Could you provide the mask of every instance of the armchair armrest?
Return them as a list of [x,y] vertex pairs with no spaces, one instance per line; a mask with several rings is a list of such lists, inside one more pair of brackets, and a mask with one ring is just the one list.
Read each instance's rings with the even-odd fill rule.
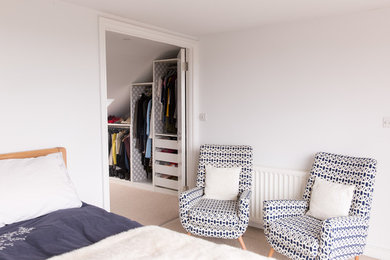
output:
[[238,201],[238,215],[240,220],[246,223],[249,223],[249,208],[251,195],[251,191],[249,190],[244,190],[241,194]]
[[195,187],[195,188],[182,192],[179,196],[179,204],[180,216],[182,216],[182,214],[187,214],[187,211],[200,200],[204,193],[204,188],[202,187]]
[[359,255],[363,254],[363,252],[366,241],[368,230],[368,219],[358,216],[348,216],[344,217],[340,217],[330,218],[323,221],[322,226],[320,240],[320,248],[319,255],[325,259],[329,258],[330,254],[334,252],[336,248],[343,247],[349,245],[353,245],[353,251],[349,253],[353,256]]
[[263,206],[263,212],[264,228],[266,233],[270,222],[274,221],[281,218],[291,217],[303,215],[307,211],[308,207],[308,202],[305,200],[267,200],[269,201],[264,201]]
[[239,220],[238,221],[239,235],[242,235],[246,230],[248,226],[249,222],[250,210],[250,206],[251,190],[245,190],[239,195],[237,208],[238,212],[238,216]]
[[204,188],[200,187],[198,187],[182,192],[179,196],[179,208],[180,220],[182,224],[182,225],[188,232],[188,217],[189,219],[188,212],[191,207],[192,207],[200,200],[204,193]]

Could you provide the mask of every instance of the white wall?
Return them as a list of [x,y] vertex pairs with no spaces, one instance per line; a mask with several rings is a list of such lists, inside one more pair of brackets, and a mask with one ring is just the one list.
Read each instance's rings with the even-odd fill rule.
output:
[[2,0],[0,10],[0,31],[1,35],[0,46],[0,113],[1,117],[0,136],[0,153],[58,146],[65,146],[68,151],[68,164],[71,177],[74,181],[81,197],[86,202],[102,206],[101,138],[100,133],[100,104],[98,42],[98,20],[96,12],[51,0]]
[[[293,24],[268,26],[254,30],[203,37],[201,41],[199,106],[200,110],[208,113],[208,122],[200,122],[200,133],[201,143],[225,143],[252,144],[255,149],[255,163],[270,166],[300,169],[309,169],[313,155],[317,150],[377,158],[379,165],[369,239],[369,244],[389,249],[390,226],[387,221],[389,212],[387,204],[390,163],[387,149],[390,145],[390,129],[381,128],[382,116],[390,116],[390,107],[387,102],[390,95],[390,33],[390,10],[381,10],[340,18],[331,18]],[[0,153],[57,146],[65,146],[68,150],[68,160],[70,173],[84,201],[97,205],[102,205],[102,190],[98,42],[98,27],[97,12],[52,0],[2,0],[0,11],[0,94],[0,113],[2,122],[0,128]]]
[[200,41],[200,88],[199,112],[206,112],[208,117],[206,122],[200,122],[200,143],[246,144],[253,145],[255,154],[254,164],[276,167],[298,169],[309,169],[312,163],[314,152],[323,151],[352,155],[372,157],[378,159],[378,171],[368,243],[378,247],[390,249],[390,226],[388,222],[390,211],[388,206],[390,175],[389,149],[390,145],[390,128],[382,129],[382,117],[390,115],[389,99],[390,95],[390,9],[339,17],[325,18],[313,21],[282,25],[271,25],[247,31],[227,33],[202,37]]

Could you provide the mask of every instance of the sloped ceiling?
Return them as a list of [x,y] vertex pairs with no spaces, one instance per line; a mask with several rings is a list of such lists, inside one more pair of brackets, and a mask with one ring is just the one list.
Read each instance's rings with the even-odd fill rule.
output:
[[113,103],[108,108],[108,115],[113,115],[125,117],[128,115],[130,103],[129,91],[129,87],[132,83],[139,82],[148,82],[152,81],[152,61],[156,59],[171,58],[177,56],[180,48],[176,46],[161,43],[134,37],[130,37],[122,34],[111,32],[106,32],[107,73],[107,99],[114,99]]

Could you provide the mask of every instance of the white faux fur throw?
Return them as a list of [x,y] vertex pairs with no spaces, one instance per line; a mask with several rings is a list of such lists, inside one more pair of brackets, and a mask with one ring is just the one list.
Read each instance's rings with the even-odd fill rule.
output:
[[223,260],[234,259],[243,259],[247,260],[252,259],[270,259],[251,252],[225,245],[217,244],[198,238],[156,226],[144,226],[109,237],[92,245],[72,251],[49,259],[54,260],[105,260],[110,259],[115,260],[136,259],[140,260],[153,259],[183,259],[188,260],[192,259],[196,260],[207,259],[219,259]]

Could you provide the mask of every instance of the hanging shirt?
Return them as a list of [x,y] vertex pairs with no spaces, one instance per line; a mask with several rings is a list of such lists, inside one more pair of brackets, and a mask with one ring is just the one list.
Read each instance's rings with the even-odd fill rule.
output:
[[148,138],[150,134],[150,130],[151,114],[151,110],[152,102],[151,98],[148,102],[147,106],[146,121],[146,134]]
[[125,159],[124,157],[125,161],[125,166],[127,171],[131,170],[130,169],[130,166],[128,156],[126,148],[125,151]]
[[138,101],[137,106],[137,137],[137,147],[140,152],[145,152],[146,138],[146,125],[147,103],[151,98],[146,96],[147,95],[143,94],[142,95]]
[[168,89],[167,103],[166,110],[166,117],[169,117],[169,112],[170,98],[170,89]]
[[[163,104],[161,98],[162,100],[162,91],[156,91],[156,100],[160,101],[159,102],[154,109],[155,109],[155,114],[161,116],[161,121],[163,116],[162,114]],[[156,89],[162,89],[162,82],[163,82],[161,78],[158,79],[157,87],[159,87]]]
[[122,136],[125,134],[122,131],[118,133],[117,132],[116,139],[116,154],[120,154],[121,150],[120,151],[121,146],[121,142]]
[[147,125],[146,129],[147,139],[146,145],[145,158],[151,158],[152,142],[151,136],[150,133],[151,114],[152,102],[152,100],[149,100],[147,110]]
[[113,161],[113,165],[116,165],[117,164],[116,149],[116,138],[117,134],[115,133],[113,134],[112,135],[112,152],[111,150]]
[[123,142],[125,143],[125,147],[128,160],[130,160],[130,136],[128,135],[124,138]]

